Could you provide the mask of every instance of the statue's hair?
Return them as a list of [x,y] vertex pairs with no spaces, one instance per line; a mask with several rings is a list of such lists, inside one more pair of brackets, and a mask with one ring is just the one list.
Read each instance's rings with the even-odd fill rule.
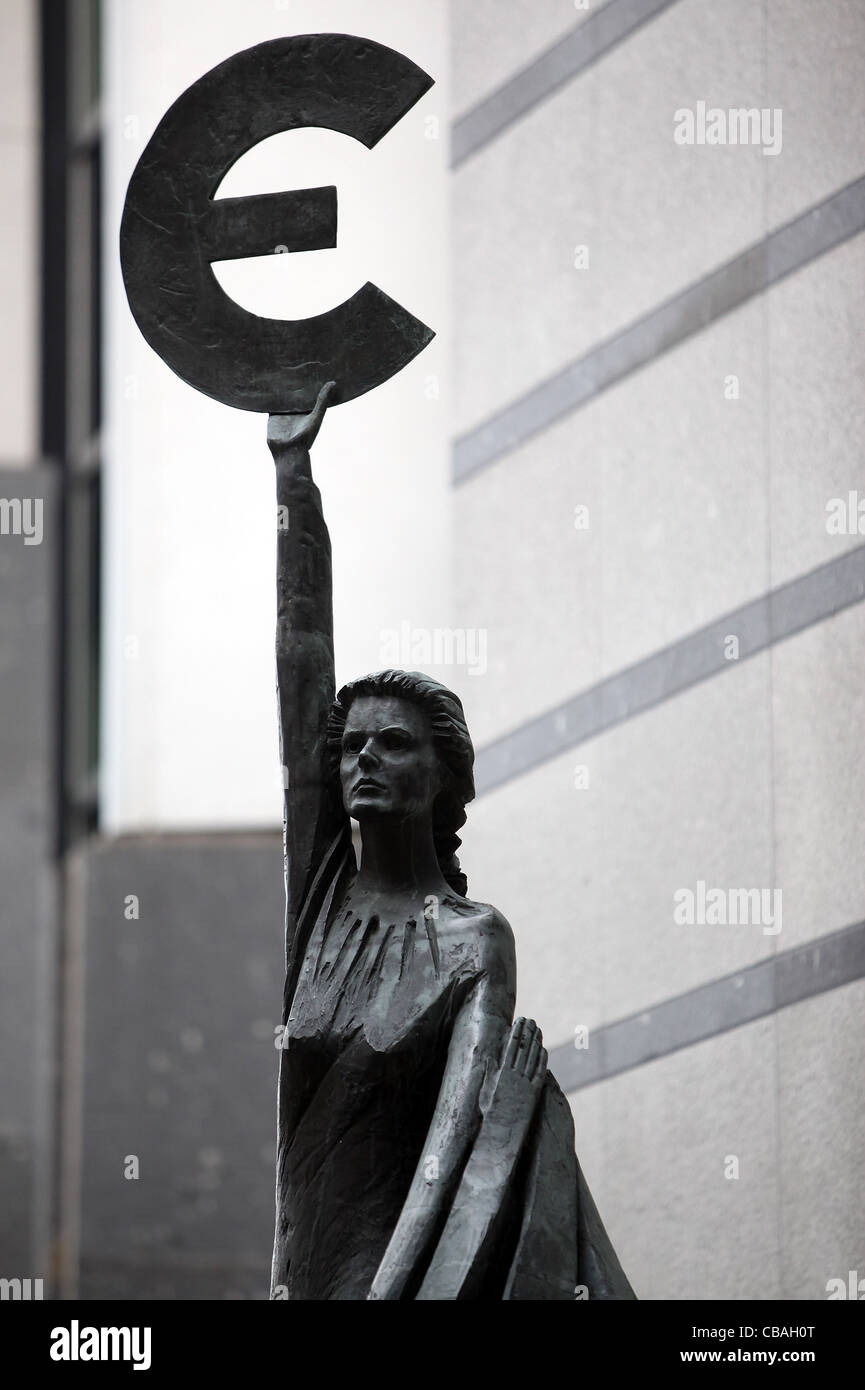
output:
[[455,853],[461,842],[456,832],[466,821],[465,807],[475,796],[473,772],[474,752],[460,699],[444,686],[422,673],[386,670],[351,681],[339,691],[331,708],[327,730],[328,775],[335,789],[339,787],[339,767],[342,751],[342,738],[350,707],[356,698],[367,696],[390,696],[408,700],[420,706],[426,714],[444,783],[433,804],[433,833],[435,849],[444,879],[462,896],[467,896],[467,882]]

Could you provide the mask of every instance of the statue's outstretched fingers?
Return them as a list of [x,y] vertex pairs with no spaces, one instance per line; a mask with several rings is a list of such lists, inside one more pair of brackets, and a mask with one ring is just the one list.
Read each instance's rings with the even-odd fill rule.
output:
[[328,381],[321,388],[318,394],[315,405],[310,417],[310,423],[318,427],[320,424],[328,404],[336,387],[336,381]]
[[521,1037],[526,1020],[521,1017],[516,1019],[512,1025],[503,1061],[503,1067],[515,1067],[517,1063]]
[[542,1037],[540,1028],[534,1022],[525,1059],[524,1070],[525,1076],[531,1080],[537,1068],[538,1060],[542,1047]]
[[536,1034],[532,1034],[523,1059],[523,1074],[527,1079],[531,1079],[537,1059],[540,1048]]
[[516,1061],[516,1068],[522,1075],[526,1074],[528,1056],[537,1030],[537,1025],[533,1019],[524,1019],[519,1044],[518,1053]]
[[323,420],[326,409],[336,385],[335,381],[329,381],[322,386],[318,394],[314,407],[305,420],[299,420],[296,437],[310,447],[315,440]]

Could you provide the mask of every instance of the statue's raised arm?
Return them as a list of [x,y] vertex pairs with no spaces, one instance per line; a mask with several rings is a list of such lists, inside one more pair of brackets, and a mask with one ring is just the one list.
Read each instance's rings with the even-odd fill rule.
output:
[[334,696],[334,674],[331,547],[318,488],[312,476],[310,450],[320,428],[335,383],[324,384],[309,415],[270,415],[267,439],[276,467],[277,517],[277,609],[276,652],[280,745],[284,793],[285,854],[287,906],[286,951],[291,958],[298,918],[319,867],[335,837],[347,827],[347,818],[326,779],[326,733],[328,716]]

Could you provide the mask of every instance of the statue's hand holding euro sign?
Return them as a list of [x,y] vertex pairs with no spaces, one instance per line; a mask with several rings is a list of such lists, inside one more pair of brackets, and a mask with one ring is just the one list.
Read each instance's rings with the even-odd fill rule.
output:
[[336,390],[336,382],[330,381],[321,388],[312,411],[307,414],[270,414],[268,421],[267,442],[273,451],[288,447],[298,447],[309,451],[317,436],[327,407]]

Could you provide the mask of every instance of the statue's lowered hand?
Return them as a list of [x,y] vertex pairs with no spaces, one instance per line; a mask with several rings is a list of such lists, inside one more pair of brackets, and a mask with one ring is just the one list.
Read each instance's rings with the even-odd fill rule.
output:
[[[540,1028],[534,1020],[520,1017],[512,1025],[501,1066],[490,1101],[485,1110],[480,1139],[484,1139],[484,1131],[500,1131],[501,1135],[510,1134],[512,1139],[521,1130],[527,1130],[537,1096],[546,1079],[548,1059]],[[504,1148],[510,1147],[506,1140]]]
[[519,1017],[512,1026],[493,1091],[442,1233],[416,1299],[423,1301],[449,1301],[476,1297],[487,1273],[490,1251],[496,1248],[496,1241],[508,1195],[516,1178],[520,1155],[529,1132],[547,1075],[547,1054],[540,1030],[534,1020]]

